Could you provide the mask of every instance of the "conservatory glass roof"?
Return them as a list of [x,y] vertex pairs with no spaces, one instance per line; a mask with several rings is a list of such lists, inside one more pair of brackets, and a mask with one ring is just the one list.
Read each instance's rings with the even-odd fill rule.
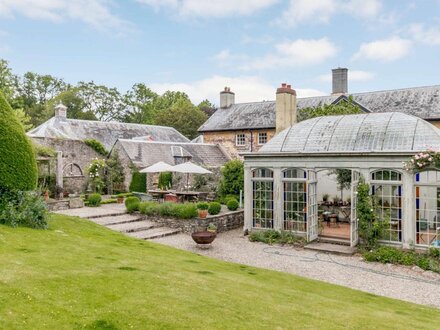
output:
[[401,113],[394,112],[392,113],[373,113],[353,115],[331,116],[318,117],[298,123],[279,133],[260,149],[260,153],[282,152],[297,153],[327,153],[388,152],[410,152],[421,151],[431,148],[440,149],[440,130],[423,119]]

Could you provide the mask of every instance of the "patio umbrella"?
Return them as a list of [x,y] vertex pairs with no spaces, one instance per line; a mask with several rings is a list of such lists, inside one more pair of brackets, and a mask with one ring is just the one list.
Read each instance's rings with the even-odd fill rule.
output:
[[162,161],[160,161],[150,166],[145,168],[140,171],[142,173],[155,173],[168,172],[172,172],[174,171],[174,167]]
[[206,169],[191,162],[187,162],[174,166],[173,169],[174,172],[185,173],[187,174],[187,191],[188,189],[189,174],[211,174],[212,172]]

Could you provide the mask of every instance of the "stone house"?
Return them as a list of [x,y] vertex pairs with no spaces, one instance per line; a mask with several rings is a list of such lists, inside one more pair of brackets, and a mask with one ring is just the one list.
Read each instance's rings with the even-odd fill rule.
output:
[[235,103],[235,94],[227,87],[220,94],[220,106],[216,111],[199,129],[204,142],[221,144],[231,157],[236,158],[242,152],[256,152],[279,131],[292,125],[300,115],[302,109],[327,104],[335,104],[348,100],[349,95],[355,101],[365,113],[398,112],[415,116],[430,122],[440,128],[440,85],[360,93],[348,93],[348,68],[337,68],[332,70],[332,94],[327,96],[297,98],[295,90],[289,85],[283,84],[276,90],[275,101],[268,101],[244,103]]
[[[214,189],[219,175],[220,169],[230,159],[226,152],[225,153],[219,145],[203,143],[179,142],[149,141],[138,139],[119,139],[114,145],[109,155],[111,155],[117,152],[122,165],[124,169],[125,183],[127,187],[131,181],[132,173],[132,169],[135,168],[139,170],[161,161],[165,162],[171,165],[176,165],[185,162],[190,161],[212,171],[214,175],[212,182],[212,191]],[[147,178],[147,186],[154,189],[157,185],[158,175],[154,175],[149,174]],[[174,180],[173,188],[179,188],[185,183],[180,180]],[[179,179],[182,176],[176,175],[174,177]]]
[[93,159],[98,158],[105,158],[83,142],[86,139],[95,139],[101,142],[107,150],[111,150],[118,139],[130,139],[135,138],[147,141],[157,141],[175,143],[191,143],[188,139],[172,127],[157,126],[115,122],[108,122],[68,119],[67,116],[67,108],[63,105],[58,105],[55,109],[55,116],[39,126],[31,130],[27,133],[30,138],[40,145],[52,147],[58,152],[57,163],[57,167],[58,185],[63,187],[66,192],[77,193],[85,190],[87,182],[86,173],[86,169]]

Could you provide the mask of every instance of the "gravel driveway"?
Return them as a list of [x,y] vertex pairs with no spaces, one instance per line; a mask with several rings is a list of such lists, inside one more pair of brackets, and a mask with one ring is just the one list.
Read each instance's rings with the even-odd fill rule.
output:
[[345,256],[333,255],[290,247],[271,246],[261,243],[253,243],[248,241],[247,237],[242,237],[242,230],[240,229],[219,234],[210,249],[203,249],[197,248],[189,235],[181,234],[155,239],[154,242],[160,243],[222,260],[258,267],[281,271],[348,287],[375,294],[440,308],[440,275],[432,272],[426,272],[421,269],[385,264],[363,262],[359,256]]

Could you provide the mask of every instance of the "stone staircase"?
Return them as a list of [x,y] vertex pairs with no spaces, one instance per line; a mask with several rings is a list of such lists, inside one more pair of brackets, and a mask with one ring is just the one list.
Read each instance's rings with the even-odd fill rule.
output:
[[128,214],[122,210],[113,214],[93,215],[85,218],[96,223],[116,231],[124,233],[132,237],[145,240],[174,235],[180,232],[180,229],[167,228],[157,223],[147,220],[146,221],[142,215],[136,215]]

